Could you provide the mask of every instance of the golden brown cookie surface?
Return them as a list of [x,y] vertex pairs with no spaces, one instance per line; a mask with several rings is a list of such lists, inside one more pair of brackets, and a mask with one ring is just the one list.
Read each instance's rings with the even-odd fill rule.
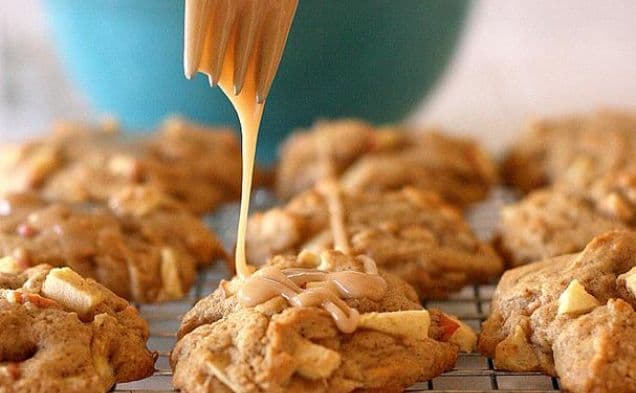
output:
[[393,190],[408,186],[417,186],[437,192],[447,200],[461,207],[485,198],[497,178],[496,168],[493,162],[475,142],[443,135],[436,131],[411,132],[396,127],[377,129],[363,122],[354,120],[342,120],[329,122],[319,122],[310,131],[293,134],[283,146],[277,176],[277,192],[284,200],[310,187],[332,170],[340,177],[344,186],[349,189],[358,191]]
[[146,322],[140,317],[135,308],[93,280],[83,278],[68,268],[52,268],[46,265],[39,265],[19,274],[0,273],[0,369],[0,392],[70,392],[106,392],[116,383],[141,379],[152,374],[156,356],[146,349],[148,330]]
[[[377,323],[362,324],[351,334],[342,333],[336,326],[329,314],[319,307],[290,307],[282,297],[276,297],[255,307],[244,307],[237,299],[236,290],[241,286],[238,278],[222,283],[214,293],[199,302],[184,318],[171,359],[174,370],[175,387],[187,392],[241,391],[250,392],[272,391],[301,392],[400,391],[417,381],[427,380],[452,367],[457,357],[458,345],[452,343],[457,325],[447,316],[437,311],[429,311],[430,326],[427,332],[406,332],[393,326],[394,331],[378,328],[378,320],[382,321],[409,310],[423,312],[413,289],[396,277],[384,272],[379,272],[388,284],[386,294],[377,302],[368,298],[346,299],[347,304],[361,312],[361,321],[369,316]],[[325,251],[318,259],[287,256],[274,258],[268,265],[280,268],[316,268],[319,262],[323,271],[364,271],[363,263],[359,259],[332,251]],[[397,323],[401,327],[409,324]]]
[[525,192],[544,186],[559,182],[583,186],[610,171],[633,165],[636,154],[636,118],[635,114],[607,111],[600,111],[596,113],[539,120],[529,123],[521,138],[508,153],[503,165],[503,174],[507,183]]
[[[19,265],[28,266],[44,263],[56,266],[69,266],[85,277],[93,278],[123,297],[141,302],[154,302],[181,298],[185,295],[194,281],[197,268],[213,262],[215,258],[224,257],[224,251],[218,239],[198,218],[168,199],[165,195],[144,187],[136,187],[123,190],[111,200],[112,209],[97,205],[85,204],[54,203],[43,200],[32,194],[15,194],[0,200],[0,252],[13,258]],[[5,260],[4,269],[11,270],[10,262]]]
[[632,344],[636,338],[636,256],[636,232],[614,231],[594,238],[581,253],[558,257],[516,268],[505,273],[496,290],[491,307],[491,314],[483,326],[478,348],[486,355],[493,357],[498,368],[515,371],[540,371],[560,376],[563,388],[576,392],[630,392],[636,390],[636,377],[631,370],[636,359]]
[[559,183],[550,188],[533,191],[520,201],[505,207],[502,211],[496,243],[509,265],[518,265],[550,257],[579,251],[583,249],[588,242],[598,235],[613,229],[634,229],[636,222],[636,167],[631,167],[612,171],[590,182],[584,187],[569,184]]
[[[230,130],[208,128],[178,119],[167,120],[159,131],[142,138],[125,137],[108,128],[98,128],[75,124],[59,125],[52,135],[24,144],[2,146],[0,157],[0,194],[33,190],[38,190],[51,199],[75,202],[105,201],[125,188],[141,185],[154,187],[177,200],[191,211],[200,214],[214,210],[220,203],[238,199],[240,194],[241,159],[238,138]],[[261,177],[257,170],[256,183],[260,185]]]

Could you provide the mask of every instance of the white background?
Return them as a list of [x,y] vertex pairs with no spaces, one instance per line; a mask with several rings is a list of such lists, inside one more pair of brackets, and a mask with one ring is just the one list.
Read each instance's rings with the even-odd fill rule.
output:
[[[636,0],[558,0],[485,0],[474,3],[457,55],[435,92],[409,119],[418,124],[432,123],[444,126],[458,133],[478,136],[493,150],[500,151],[529,116],[589,110],[604,106],[614,106],[636,109]],[[54,118],[90,116],[90,112],[81,95],[68,82],[50,45],[45,22],[38,0],[0,0],[0,139],[14,139],[42,131]]]

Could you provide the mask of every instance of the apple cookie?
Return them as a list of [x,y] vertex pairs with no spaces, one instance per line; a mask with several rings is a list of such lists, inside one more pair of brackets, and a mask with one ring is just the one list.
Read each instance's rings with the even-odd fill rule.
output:
[[636,168],[632,167],[610,172],[604,176],[592,182],[586,188],[579,188],[572,185],[557,184],[551,188],[534,191],[520,201],[502,208],[498,233],[495,240],[496,246],[508,264],[514,266],[519,265],[549,257],[581,251],[592,238],[607,231],[633,228],[636,223]]
[[[423,310],[411,286],[391,274],[375,270],[375,278],[384,283],[383,290],[366,297],[345,296],[331,304],[342,302],[338,307],[349,309],[345,314],[359,316],[357,324],[345,334],[325,303],[312,306],[291,306],[298,298],[273,294],[268,300],[255,306],[244,305],[247,282],[267,269],[275,268],[292,275],[304,272],[311,276],[335,274],[368,274],[369,258],[348,256],[336,251],[324,251],[320,255],[304,252],[297,256],[277,256],[245,281],[238,277],[221,283],[218,289],[202,300],[184,317],[171,358],[174,374],[174,386],[184,392],[323,392],[342,393],[356,391],[399,392],[415,382],[428,380],[453,367],[460,349],[471,351],[477,338],[470,328],[452,317],[435,310]],[[310,279],[297,289],[308,297],[310,289],[335,290]]]
[[338,175],[344,187],[351,190],[364,191],[396,190],[406,186],[417,186],[437,192],[447,200],[462,207],[485,198],[497,179],[496,166],[489,156],[473,141],[450,137],[431,130],[412,132],[395,127],[376,129],[365,123],[354,119],[328,122],[319,122],[311,130],[294,134],[283,145],[277,173],[277,191],[280,198],[287,199],[310,187],[320,180],[332,174]]
[[486,355],[493,358],[497,368],[520,372],[537,370],[560,378],[564,390],[575,392],[636,392],[636,311],[636,233],[628,231],[614,231],[594,238],[581,253],[556,257],[507,271],[503,276],[494,295],[489,318],[484,322],[478,348]]
[[[413,188],[406,188],[399,191],[379,192],[340,192],[343,219],[347,236],[353,255],[365,254],[374,259],[379,267],[403,279],[413,286],[422,298],[442,298],[470,283],[487,281],[499,275],[503,269],[503,263],[490,245],[479,240],[472,231],[460,212],[433,193]],[[248,262],[261,266],[271,256],[287,253],[294,254],[306,249],[315,252],[334,247],[330,212],[326,195],[320,191],[319,187],[304,192],[294,198],[286,205],[252,215],[248,223],[247,250]]]
[[610,171],[622,168],[636,162],[636,115],[628,113],[603,111],[592,114],[543,119],[529,123],[522,137],[509,151],[503,165],[503,174],[507,183],[525,192],[544,186],[559,182],[575,184],[581,187]]
[[178,299],[185,295],[195,280],[197,268],[208,264],[225,255],[219,240],[200,220],[163,194],[146,187],[134,187],[123,190],[111,199],[111,209],[98,205],[47,202],[30,193],[14,194],[0,200],[0,254],[11,256],[0,261],[0,271],[12,271],[17,268],[45,263],[54,266],[68,266],[83,276],[95,279],[122,297],[140,302],[152,302]]
[[[0,152],[0,194],[33,190],[40,191],[49,199],[71,202],[104,202],[124,188],[140,185],[154,187],[176,199],[192,212],[200,214],[214,210],[220,203],[238,199],[240,195],[241,161],[239,140],[230,130],[205,128],[179,119],[173,119],[166,122],[158,132],[143,138],[122,137],[112,126],[92,127],[79,124],[60,124],[51,135],[28,143],[1,146]],[[261,173],[257,169],[256,184],[260,184],[262,179]]]
[[115,383],[137,380],[150,376],[154,370],[155,355],[146,348],[148,333],[147,323],[140,317],[136,309],[127,302],[93,280],[83,278],[69,268],[55,268],[45,265],[38,265],[18,274],[0,273],[0,365],[0,393],[18,392],[27,393],[54,392],[78,393],[89,392],[108,392]]

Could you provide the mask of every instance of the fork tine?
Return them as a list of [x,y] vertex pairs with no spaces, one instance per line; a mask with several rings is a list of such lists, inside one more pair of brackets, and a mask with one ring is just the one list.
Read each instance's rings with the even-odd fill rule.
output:
[[186,0],[185,5],[185,21],[192,21],[195,23],[185,23],[184,38],[184,71],[186,78],[190,79],[197,71],[201,58],[202,51],[206,36],[204,32],[207,26],[207,22],[211,8],[209,5],[209,0]]
[[201,67],[209,75],[210,85],[215,86],[221,77],[221,73],[223,69],[223,63],[226,55],[228,43],[235,29],[237,2],[232,0],[214,0],[215,4],[212,5],[214,9],[214,13],[211,17],[209,30],[207,36],[205,51],[210,57],[204,59]]
[[287,38],[298,3],[298,0],[280,0],[280,6],[284,12],[275,9],[271,10],[264,23],[264,28],[268,30],[262,35],[263,39],[260,50],[260,62],[259,73],[257,81],[257,103],[264,103],[270,89],[277,69],[281,60],[283,51],[285,47]]
[[254,51],[254,45],[256,41],[256,37],[261,25],[262,21],[260,17],[266,8],[267,1],[261,0],[250,0],[244,3],[244,8],[239,10],[240,16],[237,22],[237,34],[235,42],[234,63],[234,94],[238,95],[241,91],[244,85],[247,68]]
[[[186,27],[184,37],[184,72],[189,79],[198,71],[207,74],[211,85],[216,85],[221,78],[232,78],[233,94],[238,95],[242,91],[250,62],[254,62],[257,103],[263,103],[269,91],[284,48],[294,14],[299,0],[186,0],[185,7]],[[223,71],[226,66],[231,66],[231,70]],[[232,75],[220,75],[224,72]]]

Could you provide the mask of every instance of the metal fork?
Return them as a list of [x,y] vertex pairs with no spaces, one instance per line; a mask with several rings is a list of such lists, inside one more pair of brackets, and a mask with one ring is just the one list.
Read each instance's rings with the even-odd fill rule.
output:
[[212,86],[216,85],[221,77],[225,56],[233,54],[233,87],[235,95],[239,95],[244,85],[247,68],[250,61],[256,61],[257,103],[263,103],[267,96],[281,59],[282,54],[297,6],[299,0],[185,0],[184,69],[185,75],[189,79],[198,71],[206,73]]

